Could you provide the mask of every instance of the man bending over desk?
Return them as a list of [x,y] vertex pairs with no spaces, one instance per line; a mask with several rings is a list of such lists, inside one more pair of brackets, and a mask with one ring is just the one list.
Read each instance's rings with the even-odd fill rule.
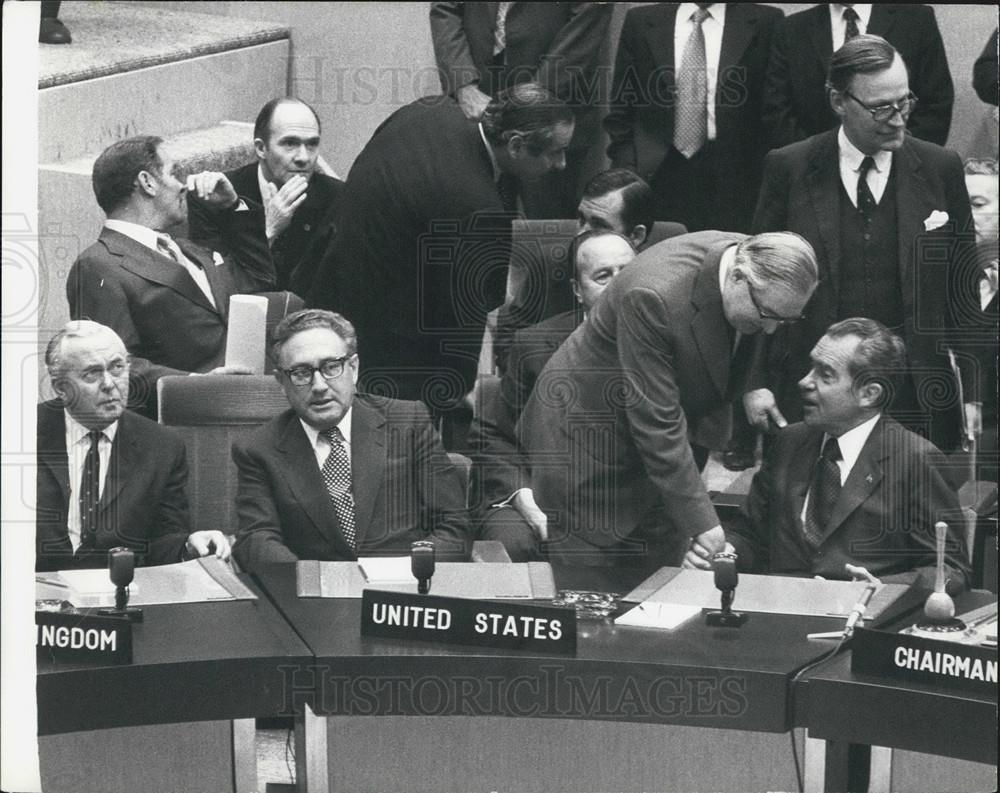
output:
[[433,539],[438,560],[466,561],[470,539],[464,487],[449,459],[422,404],[356,393],[359,365],[354,325],[338,314],[323,310],[304,310],[288,316],[275,329],[272,350],[276,376],[292,407],[256,431],[246,442],[234,444],[232,454],[238,468],[237,502],[239,526],[234,553],[242,568],[253,571],[264,564],[302,559],[352,560],[365,555],[407,555],[414,540]]
[[[846,578],[845,563],[863,566],[884,581],[913,582],[932,588],[935,569],[935,522],[944,520],[949,527],[946,555],[949,590],[958,591],[968,586],[971,574],[964,537],[964,518],[955,492],[947,482],[945,458],[935,446],[884,414],[898,380],[907,370],[904,343],[879,322],[868,318],[851,318],[832,324],[811,352],[811,369],[798,384],[804,406],[804,421],[781,430],[753,481],[747,504],[735,525],[726,530],[728,549],[739,553],[739,568],[751,572]],[[695,543],[686,556],[685,566],[709,567],[707,550]]]

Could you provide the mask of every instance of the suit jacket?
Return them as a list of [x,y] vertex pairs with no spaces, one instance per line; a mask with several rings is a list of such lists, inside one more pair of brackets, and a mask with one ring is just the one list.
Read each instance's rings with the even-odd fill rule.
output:
[[746,237],[734,233],[702,232],[669,239],[644,251],[612,281],[585,321],[550,358],[527,402],[517,428],[520,445],[527,451],[535,500],[549,518],[550,557],[572,562],[580,553],[597,557],[641,528],[649,540],[669,540],[677,553],[687,539],[719,524],[690,449],[691,440],[718,449],[728,440],[728,428],[706,421],[712,413],[729,405],[735,384],[730,382],[731,337],[722,307],[718,266],[724,250]]
[[240,522],[233,554],[242,567],[252,571],[267,563],[294,561],[298,559],[351,560],[364,555],[408,555],[412,541],[430,538],[435,540],[438,560],[466,561],[470,540],[464,490],[421,404],[359,394],[354,399],[351,423],[351,462],[357,553],[346,544],[313,451],[296,413],[289,409],[256,431],[247,441],[234,443],[232,453],[238,469],[237,509]]
[[204,268],[215,300],[214,308],[188,272],[171,259],[118,232],[104,228],[96,242],[83,251],[70,270],[66,289],[72,319],[91,319],[115,330],[133,357],[133,376],[129,393],[146,406],[154,404],[156,380],[165,375],[208,371],[224,362],[229,298],[234,294],[264,291],[274,286],[274,269],[237,264],[185,240],[175,240],[188,259]]
[[[628,10],[618,47],[608,113],[603,122],[611,140],[607,153],[614,167],[631,168],[648,181],[658,170],[672,147],[676,99],[674,29],[679,3],[658,3]],[[725,220],[730,223],[742,221],[740,227],[745,229],[753,210],[753,201],[759,186],[762,159],[765,151],[761,121],[764,76],[773,28],[783,15],[780,10],[760,4],[727,4],[718,68],[719,78],[715,97],[716,115],[716,138],[710,149],[719,178],[717,184],[704,186],[714,191],[720,204],[733,208]]]
[[258,178],[258,162],[225,173],[238,195],[247,206],[246,210],[216,211],[189,193],[189,237],[206,248],[219,251],[240,261],[252,263],[256,269],[265,270],[273,266],[276,272],[277,289],[288,289],[301,295],[310,287],[315,268],[327,249],[334,243],[337,233],[340,204],[344,183],[338,179],[316,172],[310,180],[306,199],[296,211],[287,229],[270,246],[266,238],[264,208]]
[[[418,100],[396,111],[378,129],[352,165],[343,198],[343,219],[335,253],[325,259],[317,273],[311,304],[341,312],[355,323],[361,343],[362,375],[378,370],[381,384],[397,382],[405,375],[440,377],[438,384],[456,400],[470,391],[474,383],[486,314],[503,301],[509,252],[511,214],[505,212],[495,182],[490,158],[476,123],[466,119],[453,99],[438,96]],[[397,391],[389,395],[425,399],[425,394]]]
[[944,477],[945,459],[935,446],[885,416],[877,422],[848,477],[835,504],[818,550],[805,542],[801,516],[813,473],[813,464],[820,454],[824,432],[803,423],[792,424],[778,433],[752,483],[748,500],[735,525],[727,528],[727,538],[738,551],[740,568],[753,572],[849,579],[843,564],[861,565],[883,580],[911,581],[917,578],[926,588],[934,585],[936,556],[934,523],[941,519],[949,524],[946,558],[952,587],[959,590],[971,585],[971,571],[964,533],[965,520],[957,496]]
[[576,119],[572,148],[582,148],[597,142],[599,133],[599,109],[594,90],[601,48],[604,43],[612,11],[612,5],[600,3],[514,3],[505,20],[506,45],[504,68],[493,66],[494,35],[498,2],[435,2],[430,4],[431,31],[443,92],[452,96],[464,85],[477,81],[481,91],[492,96],[513,84],[530,81],[539,83],[573,108]]
[[[922,382],[939,378],[949,367],[942,342],[952,340],[961,347],[963,329],[973,322],[972,306],[978,307],[978,283],[971,214],[960,157],[951,151],[907,135],[903,147],[892,155],[897,208],[898,263],[905,318],[904,339],[918,390]],[[810,242],[816,254],[821,282],[805,310],[805,320],[772,336],[769,357],[774,368],[786,375],[784,402],[791,409],[800,404],[795,383],[808,370],[809,351],[831,323],[852,315],[851,308],[839,309],[841,270],[840,196],[843,189],[839,172],[837,130],[832,130],[767,154],[763,183],[753,224],[754,232],[787,230],[798,233]],[[946,211],[950,222],[939,229],[926,233],[924,222],[934,211]],[[971,364],[962,370],[972,388],[974,368]]]
[[[830,129],[840,123],[829,105],[825,85],[832,49],[832,34],[828,4],[820,5],[788,16],[776,26],[766,77],[763,111],[770,147],[777,148]],[[946,55],[932,6],[878,3],[873,5],[867,33],[882,36],[899,52],[908,68],[910,88],[920,101],[908,120],[908,130],[916,137],[942,145],[947,141],[951,121],[954,91]]]
[[62,403],[55,400],[37,405],[36,570],[55,570],[76,567],[98,567],[107,565],[106,550],[124,545],[137,552],[137,564],[156,565],[182,561],[186,539],[190,532],[187,496],[185,490],[188,472],[184,444],[173,432],[143,417],[127,411],[121,416],[111,450],[103,493],[98,506],[95,552],[81,551],[74,555],[68,533],[69,498],[80,496],[70,492],[69,465],[65,439],[65,417]]
[[470,432],[474,444],[471,504],[477,505],[480,512],[488,510],[491,505],[504,500],[519,488],[526,485],[522,475],[523,465],[517,443],[516,424],[542,370],[553,354],[578,326],[583,314],[575,310],[562,313],[515,333],[510,348],[508,365],[500,381],[500,387],[487,411],[474,417]]

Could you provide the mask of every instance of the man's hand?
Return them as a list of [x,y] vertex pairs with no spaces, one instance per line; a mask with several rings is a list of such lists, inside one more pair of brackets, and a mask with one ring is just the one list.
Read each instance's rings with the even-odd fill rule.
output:
[[688,569],[696,569],[711,570],[711,557],[716,553],[726,550],[731,550],[732,546],[726,542],[724,531],[721,526],[716,526],[692,538],[691,543],[682,563],[682,567]]
[[220,366],[204,373],[190,373],[190,376],[221,375],[250,375],[254,374],[253,369],[249,367],[240,365],[232,366]]
[[188,558],[200,558],[212,554],[224,562],[230,558],[231,552],[229,541],[221,531],[215,530],[206,530],[204,531],[196,531],[189,535],[185,547],[185,553]]
[[470,83],[458,89],[456,93],[456,98],[465,116],[469,119],[476,121],[480,120],[487,106],[491,100],[491,97],[479,90],[478,85],[474,83]]
[[533,491],[529,488],[521,488],[514,496],[510,503],[533,529],[539,540],[544,542],[548,539],[547,528],[547,516],[536,504],[533,495]]
[[216,209],[229,209],[235,206],[239,200],[236,192],[228,178],[222,172],[214,172],[206,171],[187,177],[186,188],[188,192],[194,194],[197,198]]
[[778,408],[773,392],[769,389],[757,389],[746,393],[743,397],[743,404],[748,422],[753,426],[765,432],[771,433],[776,428],[783,428],[787,425],[787,421]]
[[308,180],[300,174],[294,174],[280,189],[270,182],[264,182],[263,198],[265,213],[265,228],[268,241],[273,242],[289,225],[296,210],[306,200],[307,194]]

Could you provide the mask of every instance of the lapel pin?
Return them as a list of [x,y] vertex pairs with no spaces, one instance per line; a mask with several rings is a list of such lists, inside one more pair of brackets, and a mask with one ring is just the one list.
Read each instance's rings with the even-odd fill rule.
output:
[[870,484],[873,482],[873,476],[870,474],[866,476],[865,481]]

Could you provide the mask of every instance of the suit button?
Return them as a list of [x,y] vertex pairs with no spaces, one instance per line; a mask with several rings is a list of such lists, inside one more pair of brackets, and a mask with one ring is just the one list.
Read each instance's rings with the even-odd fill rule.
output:
[[311,231],[311,227],[310,224],[304,224],[303,227],[303,229],[307,232]]
[[870,241],[871,237],[871,235],[869,232],[865,232],[864,235],[865,242],[866,241]]

